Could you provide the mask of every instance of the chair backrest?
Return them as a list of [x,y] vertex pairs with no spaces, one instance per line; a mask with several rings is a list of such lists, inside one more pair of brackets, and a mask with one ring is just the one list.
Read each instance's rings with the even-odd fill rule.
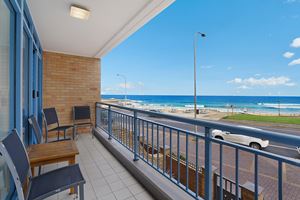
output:
[[46,125],[51,125],[56,123],[59,127],[58,115],[57,117],[56,109],[53,107],[51,108],[47,108],[43,109],[43,115]]
[[39,125],[35,116],[33,115],[31,115],[28,119],[29,124],[30,124],[34,131],[35,137],[37,141],[38,144],[42,143],[43,137],[42,131]]
[[24,184],[28,177],[28,175],[31,176],[30,171],[30,166],[28,156],[24,146],[16,130],[13,130],[10,134],[1,141],[0,146],[0,152],[1,154],[4,158],[8,166],[15,183],[19,199],[22,200],[24,199],[24,194],[22,186]]
[[88,106],[74,106],[73,109],[73,119],[74,121],[79,120],[91,120],[90,107]]

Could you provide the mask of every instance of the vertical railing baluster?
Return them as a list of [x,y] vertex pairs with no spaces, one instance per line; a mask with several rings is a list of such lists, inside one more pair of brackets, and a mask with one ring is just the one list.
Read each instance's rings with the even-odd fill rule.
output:
[[125,127],[124,122],[125,124],[124,119],[124,115],[122,115],[121,124],[122,122],[121,129],[121,143],[124,144],[124,139],[123,141],[124,137],[124,133]]
[[128,135],[127,133],[128,138],[126,139],[128,139],[127,144],[128,142],[128,147],[130,150],[130,143],[131,139],[130,138],[131,124],[131,119],[129,115],[127,119],[128,119]]
[[138,118],[138,151],[139,157],[141,157],[141,153],[140,149],[141,151],[140,144],[141,146],[140,141],[140,137],[141,129],[140,131],[141,125],[140,127],[141,122]]
[[144,158],[144,148],[145,146],[144,143],[145,145],[144,140],[144,120],[142,120],[142,138],[143,144],[142,142],[143,148],[142,146],[143,152],[143,160]]
[[120,115],[121,114],[117,113],[117,127],[116,140],[119,141],[120,135]]
[[130,141],[131,141],[130,137],[131,125],[131,120],[129,115],[128,117],[128,131],[127,138],[128,142],[127,140],[128,146],[129,150],[130,148]]
[[119,133],[118,138],[119,136],[118,140],[120,141],[120,137],[122,133],[122,114],[120,114],[119,123]]
[[122,131],[122,119],[123,115],[121,113],[120,116],[120,123],[119,121],[120,125],[119,124],[120,128],[120,129],[118,137],[119,137],[118,140],[118,141],[122,143],[121,141]]
[[205,199],[208,200],[212,200],[212,150],[211,133],[210,128],[206,127],[205,128]]
[[134,117],[132,118],[131,116],[131,125],[132,123],[131,128],[132,136],[131,139],[132,149],[134,152],[134,139],[135,141],[134,136]]
[[283,195],[282,190],[283,186],[282,179],[282,161],[280,160],[278,160],[278,199],[281,199],[279,200],[283,199]]
[[255,152],[255,200],[258,200],[258,156]]
[[98,109],[97,102],[95,104],[95,121],[94,125],[95,123],[95,128],[99,127],[98,126],[98,111],[97,113]]
[[165,147],[166,149],[165,144],[165,125],[163,128],[163,173],[165,173],[166,163],[165,164],[166,160],[166,156]]
[[157,169],[159,169],[159,156],[160,152],[159,141],[159,125],[157,125]]
[[236,199],[239,200],[239,150],[237,147],[235,150],[235,155],[236,159],[235,168],[236,172],[235,170],[235,189]]
[[134,161],[137,161],[138,159],[138,148],[137,150],[138,144],[138,128],[137,119],[138,121],[137,116],[137,111],[134,111],[134,125],[133,130],[134,128],[133,132],[134,142],[133,141],[134,151]]
[[172,179],[172,130],[170,127],[170,179]]
[[120,114],[120,133],[119,140],[122,144],[122,135],[123,127],[122,129],[123,125],[123,116],[124,115]]
[[198,198],[199,192],[199,165],[198,167],[199,163],[198,165],[199,160],[198,159],[199,155],[198,150],[199,152],[198,148],[199,150],[198,143],[198,139],[199,139],[196,135],[196,191],[195,195],[196,193],[196,198]]
[[132,136],[131,129],[131,116],[128,116],[128,121],[129,119],[128,123],[129,127],[128,132],[128,146],[130,150],[131,148],[132,150],[132,147],[130,148],[131,142],[131,134]]
[[153,139],[154,133],[154,126],[152,122],[151,124],[151,134],[152,138],[151,136],[152,150],[151,148],[152,152],[152,158],[151,156],[152,163],[152,167],[154,163],[154,137]]
[[177,184],[181,183],[180,182],[180,133],[177,129]]
[[108,111],[108,128],[109,138],[107,139],[111,140],[112,128],[112,121],[111,110],[111,106],[109,106]]
[[218,188],[220,188],[220,192],[219,194],[220,200],[223,200],[223,144],[220,144],[220,151],[219,149],[220,153],[220,184],[219,182],[220,187]]
[[186,190],[190,189],[189,188],[189,162],[188,155],[189,151],[188,153],[189,141],[189,136],[187,132],[186,135]]
[[129,116],[125,115],[125,144],[128,148],[128,140],[127,142],[128,134],[128,117]]
[[147,133],[146,131],[147,139],[147,156],[146,154],[147,158],[147,164],[149,161],[149,137],[148,139],[149,135],[149,127],[148,122],[146,122],[147,124],[146,123]]

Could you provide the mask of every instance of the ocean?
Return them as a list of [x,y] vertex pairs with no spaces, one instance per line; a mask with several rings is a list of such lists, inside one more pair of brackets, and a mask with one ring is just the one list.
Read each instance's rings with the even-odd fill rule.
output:
[[[246,111],[250,113],[267,113],[274,114],[280,112],[280,113],[300,115],[300,97],[269,96],[197,96],[197,102],[198,108],[203,109],[211,109],[218,110],[222,112],[226,112],[230,111],[232,106],[235,112],[244,112]],[[127,99],[128,99],[141,105],[157,107],[162,107],[187,108],[193,109],[194,96],[151,95],[127,95]],[[124,99],[124,95],[102,95],[102,99]]]

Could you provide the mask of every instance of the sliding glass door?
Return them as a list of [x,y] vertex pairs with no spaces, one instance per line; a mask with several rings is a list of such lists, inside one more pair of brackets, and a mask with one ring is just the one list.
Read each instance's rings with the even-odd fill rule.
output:
[[[0,3],[0,140],[6,136],[11,129],[15,127],[14,115],[15,111],[14,110],[15,104],[14,95],[15,89],[14,84],[15,80],[14,76],[15,72],[15,49],[14,45],[15,37],[15,14],[8,1],[2,0]],[[3,159],[0,156],[0,199],[8,199],[9,194],[11,190],[10,181],[10,175],[7,167]]]
[[30,81],[29,72],[29,39],[28,35],[24,30],[23,35],[23,48],[22,52],[23,56],[22,67],[23,74],[22,91],[23,96],[22,97],[22,105],[23,125],[22,129],[23,135],[23,140],[26,146],[30,143],[29,132],[29,127],[28,118],[30,111],[30,85],[29,79]]

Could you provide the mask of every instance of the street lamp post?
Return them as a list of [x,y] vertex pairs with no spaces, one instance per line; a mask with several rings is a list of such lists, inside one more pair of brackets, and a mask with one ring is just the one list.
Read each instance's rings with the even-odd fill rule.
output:
[[[196,82],[197,75],[196,77],[197,69],[197,48],[198,36],[205,37],[207,36],[205,34],[200,32],[196,32],[194,36],[194,46],[193,44],[194,48],[194,117],[196,120],[197,116],[197,95],[196,91],[197,81]],[[196,127],[195,126],[195,131],[197,131]]]
[[127,80],[126,76],[121,74],[117,74],[117,76],[124,78],[124,87],[125,91],[124,95],[125,99],[124,97],[125,100],[125,104],[127,100]]

